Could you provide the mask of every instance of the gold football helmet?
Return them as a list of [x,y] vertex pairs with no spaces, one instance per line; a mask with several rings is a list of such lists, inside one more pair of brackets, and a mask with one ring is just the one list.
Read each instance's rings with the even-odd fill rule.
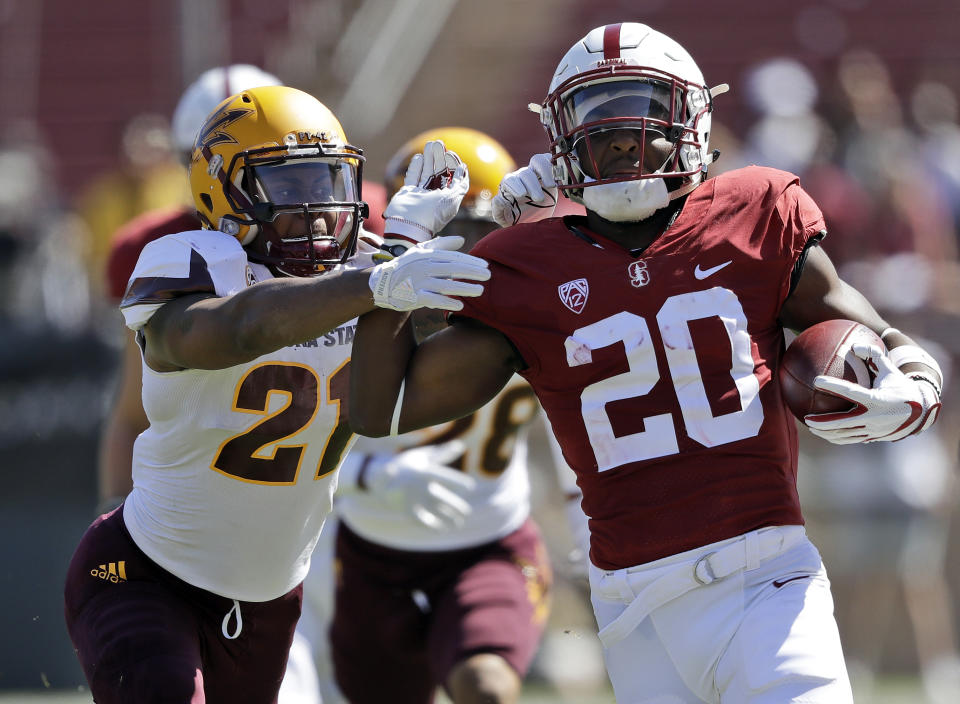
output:
[[361,199],[363,151],[348,144],[342,127],[332,112],[313,96],[287,86],[267,86],[245,90],[224,100],[207,119],[196,138],[190,165],[190,185],[199,217],[206,228],[216,229],[235,237],[247,248],[249,259],[263,263],[277,273],[294,276],[311,276],[334,264],[342,263],[355,252],[360,223],[368,211]]
[[492,201],[503,177],[517,168],[516,163],[503,146],[493,138],[477,130],[459,127],[442,127],[425,131],[406,142],[389,161],[386,169],[385,182],[389,199],[402,187],[407,166],[414,155],[421,152],[428,141],[442,140],[448,150],[455,152],[468,168],[470,185],[455,219],[492,220]]

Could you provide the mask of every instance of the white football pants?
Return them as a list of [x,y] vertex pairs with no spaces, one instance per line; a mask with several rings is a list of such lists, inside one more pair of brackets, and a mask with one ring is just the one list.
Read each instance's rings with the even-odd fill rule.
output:
[[847,704],[853,701],[837,629],[829,583],[818,552],[800,526],[766,528],[633,568],[609,571],[590,566],[591,595],[607,670],[619,704],[784,704],[789,702]]

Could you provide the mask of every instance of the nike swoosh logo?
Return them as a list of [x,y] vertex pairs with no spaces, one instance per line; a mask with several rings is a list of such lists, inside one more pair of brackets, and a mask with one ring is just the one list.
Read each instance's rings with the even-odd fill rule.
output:
[[716,273],[728,265],[732,263],[732,259],[725,262],[705,270],[701,269],[699,263],[695,268],[694,273],[695,279],[702,280]]
[[790,582],[802,579],[809,579],[811,575],[801,575],[797,576],[783,580],[775,580],[771,583],[778,589],[782,587],[786,584]]

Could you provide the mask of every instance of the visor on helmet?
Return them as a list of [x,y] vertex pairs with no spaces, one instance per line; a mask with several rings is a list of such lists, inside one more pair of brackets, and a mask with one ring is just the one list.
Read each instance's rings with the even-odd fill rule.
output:
[[[307,154],[278,156],[275,152],[250,153],[244,163],[245,187],[255,195],[249,211],[260,225],[266,252],[251,252],[251,259],[272,265],[278,272],[295,276],[308,276],[323,271],[326,267],[344,262],[354,252],[360,220],[365,216],[364,206],[360,200],[358,162],[343,155],[316,157],[316,150],[302,149]],[[296,218],[293,225],[288,220],[283,228],[276,218],[281,215]]]
[[630,120],[645,121],[648,126],[657,125],[667,129],[673,122],[673,98],[670,86],[662,83],[631,80],[588,84],[572,92],[563,99],[563,115],[569,130],[586,124],[610,120]]
[[[597,80],[592,71],[567,82],[548,98],[544,107],[553,109],[552,115],[559,124],[552,148],[572,176],[569,183],[559,185],[561,189],[578,189],[586,186],[664,176],[691,177],[699,172],[698,165],[685,165],[681,160],[682,154],[698,149],[696,116],[691,116],[687,84],[665,74],[663,80],[648,69],[622,69],[618,78]],[[641,146],[636,170],[598,178],[594,175],[598,173],[596,140],[606,132],[632,130]],[[652,141],[660,139],[672,145],[668,155],[660,147],[655,152],[648,149]]]
[[355,178],[352,165],[335,159],[291,159],[280,162],[266,163],[253,167],[252,171],[258,194],[262,200],[271,203],[275,211],[302,208],[303,204],[319,204],[342,203],[356,200]]

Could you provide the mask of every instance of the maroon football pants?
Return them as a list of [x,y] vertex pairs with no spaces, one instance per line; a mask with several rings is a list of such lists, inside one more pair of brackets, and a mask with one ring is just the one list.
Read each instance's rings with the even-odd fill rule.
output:
[[438,686],[444,686],[453,667],[472,655],[489,652],[503,657],[523,678],[535,654],[548,612],[552,574],[538,528],[530,519],[515,532],[498,541],[469,549],[439,552],[398,551],[364,541],[341,522],[336,542],[337,576],[334,617],[330,632],[336,678],[341,690],[352,704],[430,704]]
[[270,704],[276,702],[302,600],[302,586],[274,600],[260,603],[234,601],[188,585],[151,561],[132,541],[123,522],[122,507],[95,520],[83,537],[69,565],[65,588],[65,614],[68,631],[97,704]]

